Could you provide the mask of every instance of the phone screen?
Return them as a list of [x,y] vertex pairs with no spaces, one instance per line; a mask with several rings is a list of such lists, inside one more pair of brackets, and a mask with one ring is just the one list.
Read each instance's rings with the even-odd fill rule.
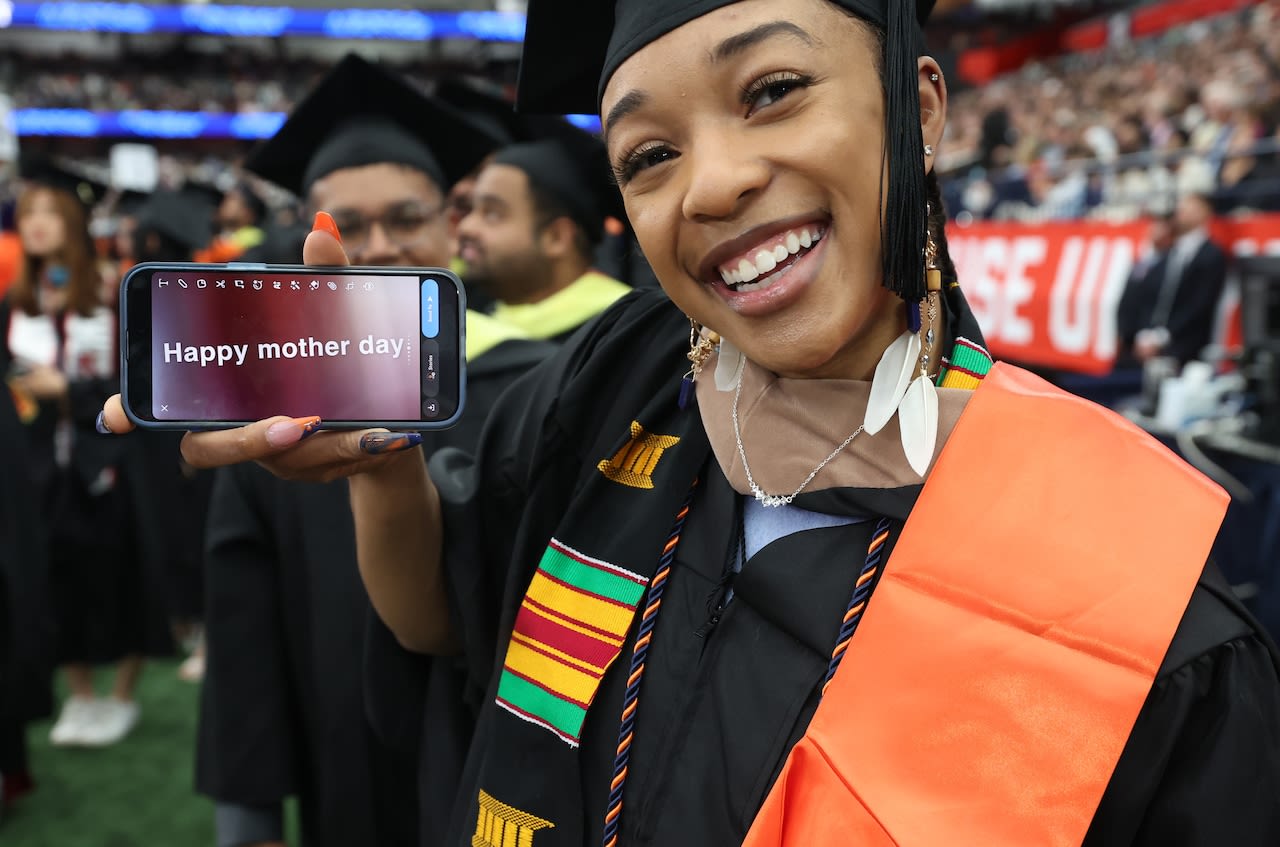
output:
[[456,278],[442,270],[370,269],[281,269],[243,270],[213,266],[170,266],[134,270],[124,285],[127,341],[126,380],[131,409],[143,420],[161,423],[241,423],[276,415],[318,415],[327,423],[444,424],[455,418],[461,408],[462,293]]

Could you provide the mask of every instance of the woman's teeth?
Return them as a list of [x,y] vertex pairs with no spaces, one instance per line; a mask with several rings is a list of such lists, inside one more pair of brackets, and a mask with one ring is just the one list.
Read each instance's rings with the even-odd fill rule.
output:
[[736,264],[719,266],[719,272],[726,285],[737,292],[749,292],[767,288],[782,276],[783,272],[774,273],[778,266],[808,249],[823,237],[825,231],[815,225],[793,230],[780,234],[771,244],[767,244],[750,256],[741,258]]

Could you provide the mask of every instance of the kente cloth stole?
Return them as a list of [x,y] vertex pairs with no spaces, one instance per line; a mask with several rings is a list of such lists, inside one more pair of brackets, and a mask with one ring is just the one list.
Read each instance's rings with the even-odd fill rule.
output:
[[[672,524],[711,452],[697,412],[678,410],[679,373],[630,422],[620,425],[575,494],[563,520],[544,551],[517,612],[493,695],[498,712],[488,716],[495,761],[482,765],[478,778],[479,796],[471,798],[476,847],[550,847],[582,844],[583,818],[604,814],[602,809],[582,810],[578,750],[583,726],[606,671],[632,646],[637,610],[658,567]],[[611,707],[607,719],[614,727],[618,718]]]
[[996,365],[970,400],[917,501],[854,638],[805,735],[794,748],[744,843],[749,847],[889,847],[1078,845],[1082,842],[1203,568],[1227,504],[1225,493],[1125,420],[1012,366]]

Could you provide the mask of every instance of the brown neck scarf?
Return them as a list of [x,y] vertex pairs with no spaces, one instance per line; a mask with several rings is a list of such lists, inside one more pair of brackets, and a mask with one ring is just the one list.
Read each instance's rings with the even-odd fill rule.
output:
[[[769,494],[790,495],[829,454],[863,423],[871,385],[870,381],[830,379],[796,379],[779,377],[748,360],[743,368],[739,418],[744,449],[756,484]],[[844,487],[885,489],[920,484],[923,480],[910,468],[902,448],[897,415],[874,437],[862,432],[812,480],[805,492]],[[697,402],[712,449],[729,483],[740,494],[751,494],[733,432],[732,411],[735,392],[718,390],[712,377],[717,359],[712,357],[696,382]],[[939,387],[939,425],[935,460],[968,401],[971,391]]]

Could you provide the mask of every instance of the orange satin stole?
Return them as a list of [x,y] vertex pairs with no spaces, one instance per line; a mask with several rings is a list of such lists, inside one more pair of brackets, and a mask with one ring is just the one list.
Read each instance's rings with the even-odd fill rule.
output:
[[748,847],[916,847],[1080,845],[1203,569],[1226,506],[1225,493],[1120,417],[1072,396],[1017,368],[998,364],[974,395],[936,463],[833,683],[758,815],[745,842]]

